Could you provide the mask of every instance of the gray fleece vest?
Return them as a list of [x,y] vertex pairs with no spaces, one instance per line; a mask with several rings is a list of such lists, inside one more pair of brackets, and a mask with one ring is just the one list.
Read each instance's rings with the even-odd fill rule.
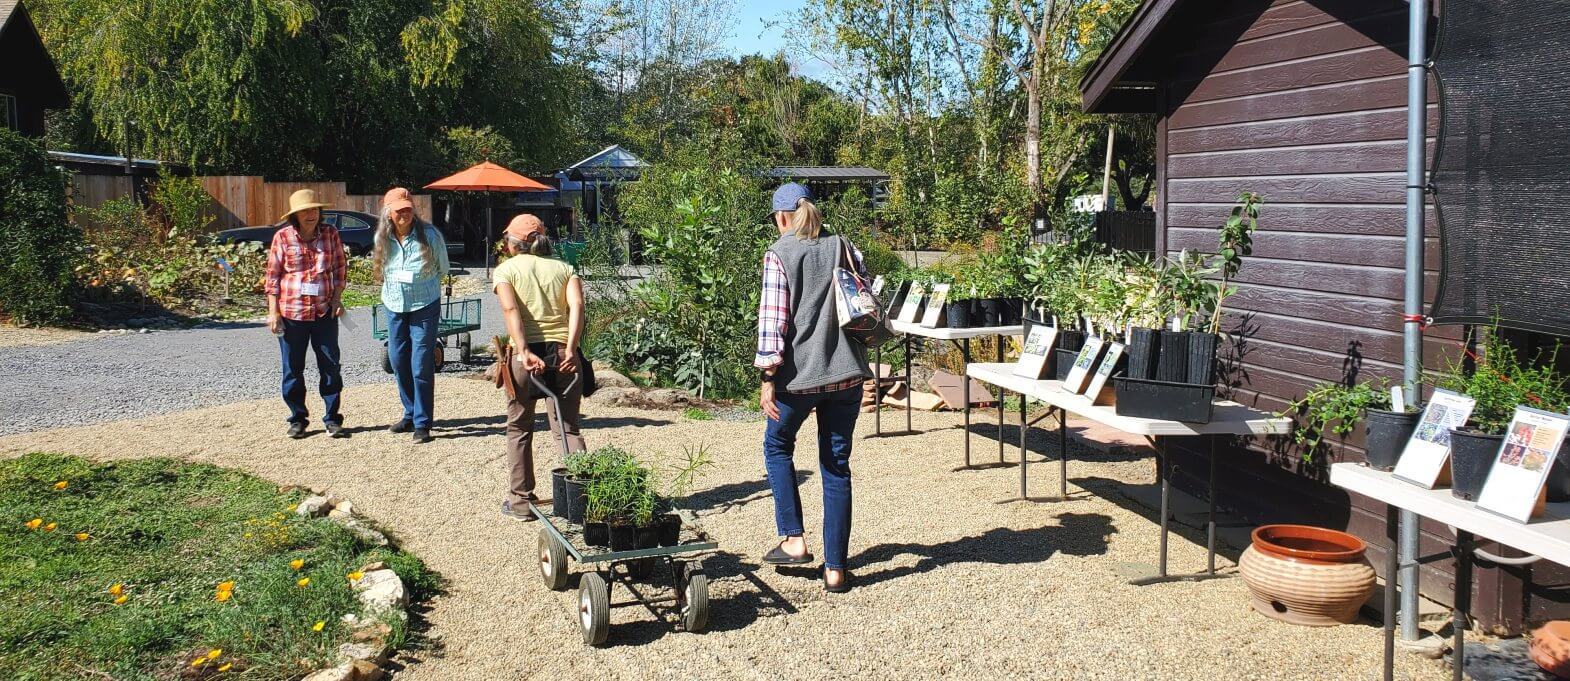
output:
[[792,317],[786,333],[783,360],[776,374],[776,384],[788,392],[805,390],[856,378],[871,378],[866,356],[866,348],[845,336],[839,325],[836,311],[828,297],[837,255],[842,247],[840,237],[825,234],[813,241],[802,240],[791,233],[779,239],[769,250],[777,255],[783,264],[789,288],[789,298]]

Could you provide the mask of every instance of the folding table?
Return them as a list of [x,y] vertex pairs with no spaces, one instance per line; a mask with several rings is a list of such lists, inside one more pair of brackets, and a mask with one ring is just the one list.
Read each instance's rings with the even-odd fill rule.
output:
[[[912,337],[916,336],[952,342],[960,349],[967,367],[971,361],[970,339],[988,336],[996,336],[998,341],[998,360],[1003,361],[1003,350],[1002,339],[1007,336],[1021,336],[1024,331],[1023,325],[965,328],[932,328],[890,319],[887,323],[890,329],[904,336],[905,364],[903,376],[877,377],[878,387],[877,395],[879,408],[875,412],[875,432],[868,437],[886,437],[915,434],[912,425],[913,395],[912,366]],[[902,379],[907,383],[906,417],[906,427],[904,431],[884,433],[881,428],[881,401],[883,385]],[[970,401],[970,382],[962,381],[965,399],[964,410],[965,427],[968,432],[971,414]],[[882,348],[874,348],[874,364],[880,364]],[[969,457],[967,448],[967,467],[969,464]]]

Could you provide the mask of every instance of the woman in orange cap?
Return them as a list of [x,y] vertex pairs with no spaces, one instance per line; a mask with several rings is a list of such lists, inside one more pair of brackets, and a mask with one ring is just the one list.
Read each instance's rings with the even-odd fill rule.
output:
[[581,280],[568,263],[551,258],[552,244],[539,217],[523,213],[512,220],[505,232],[506,248],[511,257],[493,271],[494,290],[502,308],[512,347],[516,349],[510,372],[516,389],[510,392],[507,425],[507,453],[510,478],[508,493],[502,504],[502,514],[522,521],[535,519],[525,501],[538,501],[533,491],[536,483],[532,453],[535,402],[537,397],[522,372],[538,374],[543,384],[557,394],[563,423],[555,423],[556,415],[548,411],[554,429],[561,428],[567,437],[569,451],[585,451],[579,423],[582,389],[578,349],[583,324],[584,296]]
[[445,241],[439,230],[415,215],[414,203],[407,188],[394,188],[386,193],[374,242],[373,259],[382,280],[382,302],[388,313],[388,353],[404,411],[402,419],[389,428],[394,433],[412,432],[415,444],[430,442],[434,408],[435,346],[439,339],[441,285],[450,268]]
[[341,425],[340,396],[343,387],[338,338],[338,318],[343,312],[341,297],[346,282],[347,261],[338,230],[321,222],[321,209],[329,204],[319,201],[314,190],[302,189],[291,194],[289,211],[282,219],[288,222],[273,235],[268,254],[264,287],[268,300],[268,327],[279,339],[282,373],[281,393],[290,411],[288,435],[297,439],[303,437],[309,420],[303,376],[307,347],[314,350],[319,376],[319,389],[325,406],[324,427],[332,437],[347,437]]

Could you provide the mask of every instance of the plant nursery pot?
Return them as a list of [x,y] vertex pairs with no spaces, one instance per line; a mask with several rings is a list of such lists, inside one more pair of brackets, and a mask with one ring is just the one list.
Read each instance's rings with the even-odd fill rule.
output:
[[952,301],[945,306],[947,327],[955,329],[970,328],[972,324],[971,317],[972,302],[968,300],[962,301]]
[[1002,304],[1002,309],[1000,313],[1002,326],[1013,326],[1022,324],[1024,312],[1024,302],[1023,298],[1012,297],[1003,299]]
[[1122,416],[1169,420],[1192,423],[1209,423],[1213,416],[1214,384],[1203,385],[1114,377],[1115,413]]
[[1001,325],[1001,306],[999,300],[995,298],[976,299],[976,309],[979,313],[980,320],[972,318],[973,325],[983,327],[995,327]]
[[1154,329],[1136,327],[1131,329],[1128,348],[1125,354],[1128,364],[1126,375],[1131,378],[1146,380],[1154,378],[1160,332]]
[[1067,350],[1059,348],[1053,351],[1054,366],[1053,371],[1054,378],[1059,381],[1066,380],[1073,367],[1080,350]]
[[1544,670],[1560,678],[1570,678],[1570,621],[1550,621],[1531,633],[1530,656],[1534,662]]
[[659,545],[667,547],[677,545],[680,541],[680,535],[682,527],[682,521],[680,516],[674,513],[662,515],[658,517],[659,533]]
[[645,527],[639,527],[635,529],[635,546],[639,549],[657,548],[660,544],[660,525],[657,519]]
[[609,525],[609,544],[612,551],[630,551],[636,547],[636,529],[632,524],[616,525]]
[[604,522],[588,522],[584,524],[584,540],[588,545],[605,547],[609,542],[609,525]]
[[586,486],[587,480],[564,478],[564,491],[563,495],[567,500],[567,519],[573,523],[583,523],[587,505]]
[[1421,417],[1421,412],[1398,412],[1374,409],[1368,409],[1364,420],[1366,461],[1371,468],[1381,471],[1392,471],[1398,459]]
[[1504,435],[1492,435],[1469,429],[1451,429],[1451,448],[1450,465],[1452,477],[1451,494],[1456,497],[1474,502],[1482,489],[1494,460],[1504,439]]
[[552,511],[554,515],[564,518],[569,517],[569,503],[566,488],[566,468],[559,467],[552,470]]
[[1083,347],[1086,341],[1086,335],[1083,331],[1071,329],[1060,329],[1056,342],[1056,348],[1073,351],[1076,355]]
[[1188,349],[1190,332],[1163,330],[1160,333],[1159,349],[1156,372],[1153,379],[1173,383],[1188,383]]
[[1253,609],[1267,616],[1290,623],[1309,626],[1330,626],[1352,622],[1375,585],[1375,573],[1365,556],[1366,544],[1356,537],[1343,532],[1302,525],[1266,525],[1253,530],[1251,544],[1242,554],[1239,564],[1241,574],[1250,592]]
[[1186,382],[1192,384],[1206,384],[1214,382],[1214,375],[1217,341],[1217,335],[1206,332],[1190,332],[1188,340],[1187,363],[1187,377]]

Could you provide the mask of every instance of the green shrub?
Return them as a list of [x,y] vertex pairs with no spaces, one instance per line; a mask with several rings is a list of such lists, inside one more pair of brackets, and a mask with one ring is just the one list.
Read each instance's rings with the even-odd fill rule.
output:
[[1501,337],[1496,329],[1482,327],[1477,331],[1476,344],[1482,348],[1482,355],[1475,358],[1475,365],[1469,372],[1463,361],[1454,361],[1446,372],[1433,377],[1434,386],[1465,394],[1477,401],[1467,423],[1484,433],[1503,434],[1511,421],[1516,407],[1525,406],[1560,414],[1570,408],[1570,391],[1566,390],[1564,377],[1553,369],[1557,347],[1551,355],[1535,362],[1523,360],[1505,338]]
[[25,324],[58,323],[69,316],[75,295],[74,274],[81,257],[81,235],[68,218],[66,195],[68,175],[53,165],[41,145],[7,129],[0,129],[0,225],[4,226],[0,231],[0,311]]

